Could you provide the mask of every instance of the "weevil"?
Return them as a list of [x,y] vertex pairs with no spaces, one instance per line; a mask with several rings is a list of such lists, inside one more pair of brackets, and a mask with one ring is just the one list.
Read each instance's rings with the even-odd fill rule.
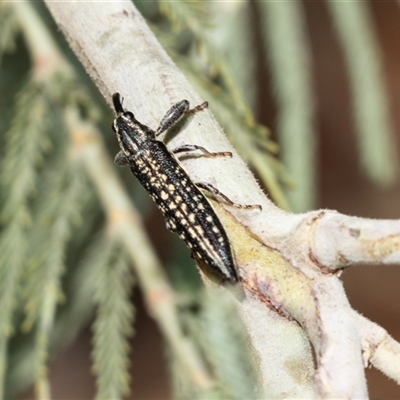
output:
[[118,139],[120,150],[115,159],[115,164],[122,166],[129,166],[132,172],[147,191],[165,217],[167,229],[178,234],[190,249],[193,257],[208,266],[224,282],[237,282],[238,278],[231,247],[226,233],[214,210],[201,189],[206,191],[214,197],[236,207],[250,209],[262,207],[258,205],[240,205],[233,202],[214,187],[208,183],[202,182],[193,182],[175,155],[182,153],[199,152],[208,157],[233,156],[231,152],[210,152],[202,146],[188,144],[169,150],[162,141],[157,139],[161,134],[178,123],[183,117],[203,110],[208,106],[206,102],[191,109],[187,100],[183,100],[175,104],[165,113],[158,127],[155,131],[138,121],[132,112],[125,110],[119,93],[115,93],[112,98],[116,116],[111,126]]

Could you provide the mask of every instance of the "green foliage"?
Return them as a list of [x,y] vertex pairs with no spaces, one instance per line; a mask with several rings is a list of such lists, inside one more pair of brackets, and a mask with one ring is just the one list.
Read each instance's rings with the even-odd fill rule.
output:
[[249,340],[236,310],[233,297],[226,293],[214,292],[210,290],[205,295],[202,303],[203,311],[200,319],[202,334],[201,338],[203,350],[206,354],[208,360],[220,384],[225,390],[227,395],[223,398],[230,398],[235,400],[246,399],[253,399],[257,398],[255,390],[257,385],[255,369],[252,360],[250,356],[252,353],[248,347]]
[[129,392],[129,348],[128,337],[133,334],[132,324],[133,320],[133,308],[129,300],[133,281],[131,270],[128,264],[122,248],[113,242],[108,242],[106,254],[97,260],[98,272],[95,284],[95,299],[98,308],[97,315],[93,328],[94,332],[93,342],[94,346],[93,350],[94,368],[97,378],[97,399],[120,399]]
[[258,374],[252,356],[252,351],[248,346],[249,340],[243,326],[236,307],[235,292],[231,293],[217,289],[208,288],[207,292],[203,290],[197,306],[182,308],[181,318],[189,336],[193,338],[204,356],[215,384],[206,390],[200,391],[190,383],[190,377],[185,375],[185,371],[181,369],[170,353],[171,363],[171,374],[173,378],[174,397],[180,399],[218,399],[222,400],[229,399],[251,399],[262,398],[262,390],[257,379]]
[[2,57],[5,52],[14,50],[15,46],[15,36],[18,30],[18,25],[15,20],[13,13],[12,8],[8,6],[5,2],[0,3],[0,63]]
[[336,2],[328,1],[329,8],[340,39],[342,44],[348,68],[352,93],[353,108],[355,123],[359,137],[358,141],[361,161],[363,167],[367,173],[376,183],[386,185],[393,183],[398,172],[398,158],[395,151],[394,135],[385,84],[383,77],[382,58],[377,40],[374,34],[375,29],[370,11],[367,4],[362,2],[350,2],[340,5]]
[[[61,287],[68,247],[73,229],[81,219],[81,213],[92,193],[81,168],[68,151],[68,136],[59,130],[63,122],[53,104],[69,104],[88,115],[96,115],[82,90],[68,91],[77,84],[70,70],[66,69],[57,74],[49,76],[47,80],[32,78],[22,87],[16,98],[15,109],[10,127],[5,134],[4,156],[1,162],[0,184],[2,188],[0,246],[0,300],[2,304],[0,312],[0,393],[4,392],[4,374],[13,375],[13,371],[7,370],[6,364],[12,365],[13,352],[7,355],[10,335],[18,332],[18,325],[24,312],[26,320],[21,324],[24,332],[35,330],[34,338],[25,350],[26,361],[30,368],[29,379],[35,376],[39,396],[46,397],[49,390],[47,379],[47,362],[49,355],[49,345],[53,338],[57,307],[63,299]],[[17,382],[22,389],[21,381],[27,381],[25,376]],[[98,209],[92,207],[95,216]],[[7,356],[12,356],[8,364]],[[2,12],[9,9],[1,7]],[[9,18],[15,20],[9,12]]]
[[0,235],[0,301],[2,305],[0,312],[0,381],[2,382],[5,369],[5,357],[7,340],[12,331],[13,317],[12,313],[18,293],[19,283],[26,257],[27,241],[27,227],[30,221],[29,200],[28,196],[33,193],[37,180],[37,167],[48,144],[44,129],[48,120],[48,103],[41,86],[35,83],[30,83],[22,91],[17,101],[18,110],[15,115],[11,128],[7,134],[6,154],[2,163],[2,173],[0,179],[3,188],[8,194],[2,207],[1,215],[4,226]]
[[278,105],[277,126],[278,136],[282,151],[282,158],[296,186],[288,192],[290,207],[296,211],[303,211],[315,208],[317,195],[316,188],[316,156],[317,136],[314,118],[314,102],[313,83],[311,77],[309,42],[305,32],[305,19],[301,2],[282,3],[278,2],[263,2],[259,4],[261,13],[264,42],[273,79],[273,88]]
[[65,157],[50,172],[51,176],[47,181],[49,187],[42,199],[38,199],[40,209],[34,214],[37,220],[32,229],[31,238],[30,264],[27,273],[29,280],[24,282],[25,295],[27,299],[26,314],[26,320],[23,325],[23,329],[30,329],[34,322],[37,323],[36,336],[36,345],[39,380],[43,381],[47,380],[47,373],[44,367],[47,363],[50,338],[53,330],[57,304],[62,298],[61,279],[65,269],[65,257],[66,247],[71,234],[72,224],[77,222],[82,207],[85,202],[87,183],[78,168],[70,164],[66,164]]
[[37,199],[37,208],[30,235],[29,265],[27,269],[29,280],[24,279],[24,296],[27,300],[26,311],[26,319],[23,326],[25,330],[30,330],[33,324],[43,313],[43,306],[48,295],[44,289],[48,287],[53,296],[60,297],[59,288],[59,278],[64,273],[65,255],[65,248],[70,237],[72,225],[81,222],[81,210],[86,201],[87,193],[87,182],[78,165],[68,164],[65,155],[57,160],[55,165],[44,174],[49,176],[44,178],[45,182]]
[[169,2],[159,2],[159,8],[161,13],[165,14],[172,23],[172,28],[175,32],[179,32],[183,29],[187,29],[192,33],[202,35],[204,26],[208,19],[207,7],[205,2],[195,2],[185,0],[172,4]]
[[[86,224],[92,229],[81,229],[74,231],[78,243],[87,241],[86,237],[90,235],[89,245],[85,247],[84,254],[76,265],[69,263],[70,274],[64,285],[65,301],[59,306],[49,344],[50,354],[69,343],[73,340],[93,313],[95,305],[94,297],[98,275],[99,261],[103,262],[109,255],[108,239],[104,233],[93,236],[91,220],[85,219]],[[7,379],[8,385],[5,398],[11,398],[23,388],[32,383],[32,371],[36,371],[38,366],[37,347],[35,341],[37,335],[28,335],[24,333],[16,336],[10,344],[10,355],[8,363],[8,374]],[[89,210],[93,210],[94,206],[93,201],[86,202],[84,210],[85,216]]]

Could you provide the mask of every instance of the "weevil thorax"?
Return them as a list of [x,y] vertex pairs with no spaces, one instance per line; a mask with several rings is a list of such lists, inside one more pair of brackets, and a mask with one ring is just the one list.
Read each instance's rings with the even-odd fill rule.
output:
[[155,132],[135,119],[134,115],[128,111],[125,111],[118,113],[113,123],[113,129],[116,134],[119,144],[121,149],[127,157],[134,155],[141,149],[144,142],[155,138]]

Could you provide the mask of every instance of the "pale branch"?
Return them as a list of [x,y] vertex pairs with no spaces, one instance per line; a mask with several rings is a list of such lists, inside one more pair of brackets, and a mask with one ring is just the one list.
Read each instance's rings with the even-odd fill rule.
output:
[[[215,204],[215,208],[227,231],[232,244],[246,299],[238,305],[257,354],[265,386],[270,389],[270,383],[276,375],[274,366],[278,365],[290,375],[293,364],[276,362],[279,355],[273,353],[271,343],[280,339],[256,334],[276,325],[276,316],[287,320],[288,324],[303,327],[297,331],[298,343],[303,343],[302,352],[287,343],[285,358],[297,361],[309,360],[298,368],[297,385],[286,386],[283,379],[282,384],[274,388],[274,397],[295,397],[299,393],[310,393],[319,398],[366,398],[367,394],[361,349],[364,348],[359,320],[353,318],[353,313],[335,270],[358,262],[400,262],[398,221],[378,221],[350,218],[327,210],[295,215],[280,210],[264,195],[251,174],[231,147],[209,110],[195,116],[195,122],[188,123],[169,143],[173,147],[186,143],[201,145],[212,151],[232,151],[234,155],[231,159],[218,160],[203,158],[184,160],[184,166],[194,181],[208,181],[237,202],[262,205],[263,211],[245,211]],[[163,113],[176,101],[186,98],[195,106],[205,100],[200,98],[163,50],[132,3],[118,2],[99,3],[90,1],[82,3],[46,1],[47,6],[78,57],[110,105],[112,93],[119,92],[124,96],[126,108],[132,110],[144,124],[155,127]],[[272,310],[261,318],[251,307],[243,308],[249,300]],[[314,347],[316,356],[316,372],[312,381],[313,371],[310,348],[306,344],[306,334]],[[396,355],[396,343],[383,348],[382,353]],[[400,381],[397,366],[389,367],[391,376]]]
[[[318,365],[314,380],[315,393],[317,398],[348,397],[364,398],[368,396],[363,371],[363,365],[357,327],[351,315],[351,308],[346,297],[341,283],[336,276],[322,273],[319,269],[314,268],[307,254],[295,261],[289,249],[284,256],[283,250],[275,250],[262,244],[255,238],[248,236],[245,227],[236,221],[229,213],[224,211],[219,214],[222,221],[228,232],[235,232],[230,237],[234,248],[237,263],[244,268],[240,272],[246,294],[247,302],[256,299],[296,325],[300,324],[314,348]],[[277,355],[268,347],[268,342],[258,343],[252,343],[262,355],[261,360],[265,366],[263,370],[265,383],[268,388],[272,376],[276,376],[275,368]],[[267,330],[269,324],[277,325],[275,320],[264,320],[250,316],[245,320],[249,330]],[[305,367],[310,364],[304,363],[300,370],[303,372],[301,386],[303,387],[314,373]],[[290,393],[290,397],[303,397],[299,388]],[[282,391],[286,393],[287,385],[282,385]],[[259,338],[259,336],[250,334],[252,337]],[[291,347],[289,340],[286,346]],[[215,208],[223,208],[216,204]],[[273,336],[268,339],[275,341]]]
[[368,264],[375,264],[379,263],[390,264],[396,264],[400,263],[400,220],[381,220],[353,217],[330,211],[321,215],[315,222],[314,236],[312,239],[312,251],[315,258],[321,265],[334,271],[357,263]]
[[389,335],[386,330],[366,318],[353,310],[352,311],[353,317],[358,328],[361,342],[365,367],[372,365],[381,371],[400,385],[400,344]]

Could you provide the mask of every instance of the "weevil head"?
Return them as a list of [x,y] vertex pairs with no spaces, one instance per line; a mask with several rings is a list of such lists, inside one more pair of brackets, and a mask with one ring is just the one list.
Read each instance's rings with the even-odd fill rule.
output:
[[131,156],[138,152],[144,141],[148,139],[152,139],[154,135],[150,129],[136,120],[133,113],[124,109],[122,105],[122,99],[119,93],[115,93],[112,97],[114,108],[116,113],[116,117],[112,124],[112,128],[116,135],[121,149],[127,157]]
[[122,104],[123,100],[120,95],[119,93],[114,93],[112,97],[113,105],[115,110],[116,116],[112,124],[112,128],[114,132],[118,134],[118,132],[122,129],[120,128],[124,128],[124,123],[129,125],[130,122],[136,122],[133,113],[129,111],[125,111]]

